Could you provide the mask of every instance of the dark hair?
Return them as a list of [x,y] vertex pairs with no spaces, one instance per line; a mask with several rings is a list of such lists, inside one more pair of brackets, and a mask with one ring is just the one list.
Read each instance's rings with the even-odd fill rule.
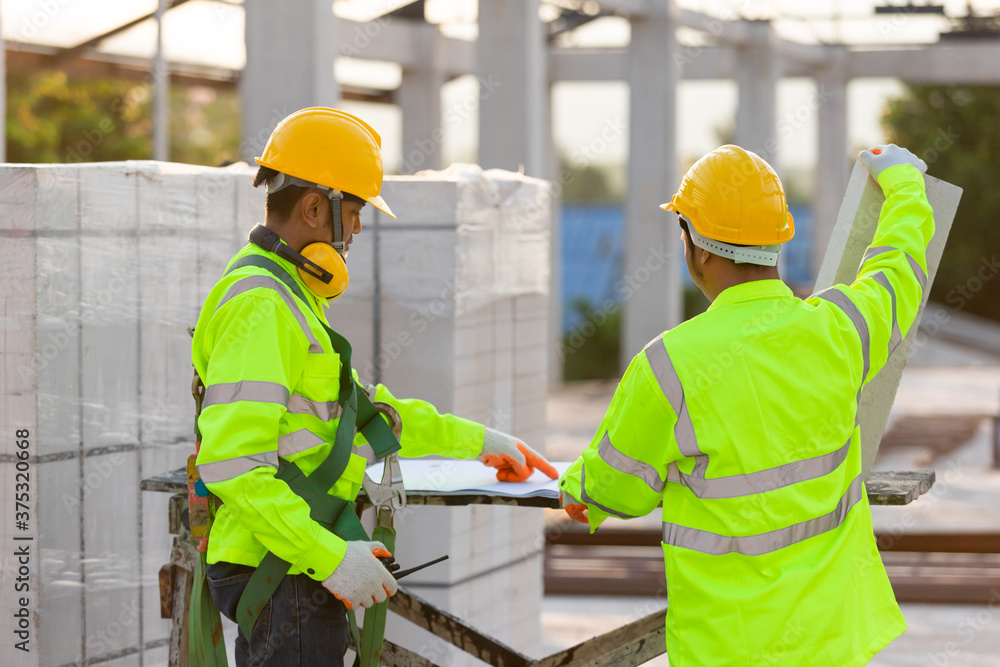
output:
[[[302,195],[306,193],[308,189],[300,186],[290,185],[275,193],[269,193],[266,198],[265,209],[268,214],[273,214],[280,220],[286,220],[291,214]],[[258,187],[278,175],[278,171],[264,166],[260,166],[253,180],[253,186]],[[343,199],[350,202],[365,204],[365,200],[352,194],[344,192]]]
[[[692,237],[687,222],[679,216],[678,221],[685,233],[684,237],[689,256],[694,257],[694,246]],[[777,267],[766,267],[750,263],[736,264],[735,260],[720,255],[716,256],[734,263],[738,268],[742,268],[748,270],[758,270],[764,268],[773,268],[777,271]],[[751,247],[744,244],[735,244],[728,244],[737,247]]]
[[694,256],[694,245],[687,222],[682,218],[678,217],[679,223],[685,233],[684,236],[685,245],[687,246],[688,255],[693,258]]

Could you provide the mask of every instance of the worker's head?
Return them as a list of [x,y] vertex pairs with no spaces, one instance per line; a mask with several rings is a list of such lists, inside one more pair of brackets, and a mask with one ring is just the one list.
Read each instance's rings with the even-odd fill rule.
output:
[[272,133],[261,156],[255,160],[260,166],[253,185],[267,187],[266,226],[278,233],[288,246],[318,264],[329,263],[328,270],[342,278],[338,289],[317,281],[307,274],[302,276],[311,290],[328,299],[340,295],[347,283],[347,270],[343,262],[355,234],[361,230],[360,212],[368,202],[388,215],[395,217],[380,195],[383,176],[380,137],[372,128],[355,116],[336,109],[314,107],[295,112],[281,121]]
[[[282,234],[286,242],[291,244],[289,237],[298,238],[296,251],[310,242],[334,243],[334,206],[338,205],[338,199],[330,196],[330,190],[303,185],[296,185],[282,173],[268,167],[260,166],[253,180],[254,187],[265,186],[267,190],[265,207],[267,226]],[[360,214],[367,202],[363,199],[348,192],[341,191],[342,195],[339,201],[341,215],[343,242],[345,255],[353,239],[353,235],[361,231]]]
[[737,146],[725,145],[705,155],[690,168],[673,198],[661,208],[678,214],[688,268],[693,280],[711,301],[726,287],[742,282],[779,277],[776,266],[780,245],[794,236],[794,227],[780,180],[770,165],[758,156]]

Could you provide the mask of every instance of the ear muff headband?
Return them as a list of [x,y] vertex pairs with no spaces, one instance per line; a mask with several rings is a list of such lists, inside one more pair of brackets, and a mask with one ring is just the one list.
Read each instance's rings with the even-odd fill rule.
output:
[[319,297],[331,300],[340,296],[347,287],[349,280],[349,273],[342,256],[332,245],[320,242],[310,244],[303,249],[303,253],[297,252],[283,242],[277,233],[261,225],[256,225],[250,233],[248,240],[255,245],[292,263],[297,267],[300,277],[309,289]]
[[294,186],[318,189],[325,193],[330,201],[330,209],[333,221],[334,237],[333,247],[340,253],[344,253],[343,232],[341,202],[344,194],[339,190],[323,185],[288,175],[278,171],[266,184],[267,193],[272,194],[280,191],[289,186]]

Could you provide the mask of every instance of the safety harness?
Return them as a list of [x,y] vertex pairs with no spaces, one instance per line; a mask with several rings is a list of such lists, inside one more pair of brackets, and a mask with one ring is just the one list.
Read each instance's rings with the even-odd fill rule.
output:
[[[376,457],[381,459],[401,449],[398,439],[379,411],[353,378],[351,362],[352,347],[348,341],[320,320],[341,363],[339,403],[342,410],[333,446],[328,457],[308,476],[296,464],[280,459],[275,477],[283,481],[309,505],[311,518],[346,541],[366,541],[370,539],[361,523],[353,502],[329,495],[329,491],[340,478],[349,463],[356,432],[360,432],[371,446]],[[251,577],[237,605],[237,623],[248,641],[259,616],[292,565],[269,551]],[[196,628],[201,642],[191,641],[191,665],[211,665],[216,663],[205,661],[204,655],[217,652],[210,649],[212,639],[204,635],[215,635],[211,614],[218,618],[217,610],[205,608],[211,605],[211,598],[206,590],[193,594],[190,629],[194,641]],[[359,635],[353,611],[348,612],[361,665],[377,665],[384,633],[386,602],[366,612],[363,633]],[[227,273],[248,266],[264,269],[282,282],[305,303],[310,303],[300,286],[285,269],[271,259],[257,255],[248,255],[234,262]],[[381,540],[390,550],[394,549],[394,531],[380,526],[375,539]],[[202,571],[200,580],[196,571],[195,589],[207,588]]]

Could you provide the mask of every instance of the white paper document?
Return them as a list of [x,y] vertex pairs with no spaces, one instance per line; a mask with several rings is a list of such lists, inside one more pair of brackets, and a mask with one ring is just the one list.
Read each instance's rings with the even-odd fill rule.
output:
[[[407,492],[433,493],[439,495],[483,494],[493,496],[559,498],[557,480],[551,480],[537,469],[527,481],[518,483],[499,482],[496,477],[496,469],[487,466],[476,460],[434,459],[407,459],[399,458],[405,488]],[[381,482],[383,465],[379,462],[367,467],[367,474],[376,483]],[[570,467],[571,462],[552,462],[552,466],[562,475]]]

